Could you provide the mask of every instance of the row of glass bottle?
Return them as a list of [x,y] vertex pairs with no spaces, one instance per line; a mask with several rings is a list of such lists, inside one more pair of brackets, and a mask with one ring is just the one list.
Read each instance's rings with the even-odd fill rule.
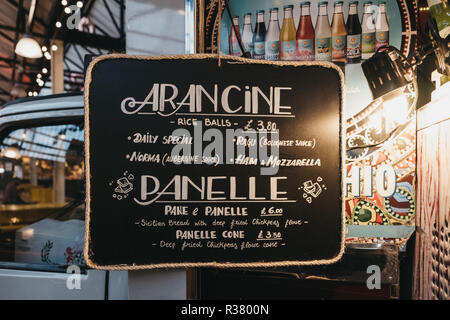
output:
[[[373,14],[372,2],[365,2],[362,23],[360,24],[357,10],[359,1],[350,1],[347,23],[344,23],[343,10],[343,1],[335,1],[334,6],[334,11],[332,23],[330,28],[328,16],[327,1],[318,2],[319,11],[315,28],[313,28],[310,12],[310,2],[304,2],[300,3],[301,15],[297,31],[295,27],[292,13],[293,5],[284,6],[284,16],[281,31],[278,20],[278,8],[271,8],[269,25],[267,31],[264,22],[264,10],[258,10],[256,24],[254,32],[251,23],[251,13],[247,13],[244,17],[242,40],[245,50],[250,53],[254,59],[278,60],[329,61],[341,61],[351,63],[357,63],[364,59],[369,59],[379,47],[389,44],[389,26],[386,15],[386,2],[379,3],[379,13],[376,23]],[[238,38],[240,38],[239,17],[234,17],[229,38],[229,55],[242,56]]]

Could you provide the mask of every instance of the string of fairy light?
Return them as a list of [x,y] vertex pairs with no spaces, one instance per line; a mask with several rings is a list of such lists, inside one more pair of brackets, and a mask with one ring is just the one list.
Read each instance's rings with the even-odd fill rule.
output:
[[[41,47],[42,52],[46,60],[51,60],[52,56],[52,51],[53,53],[59,49],[57,45],[54,44],[49,48],[45,45]],[[45,85],[45,81],[42,79],[44,74],[45,76],[49,71],[47,67],[43,67],[40,73],[36,74],[36,82],[40,88]],[[64,8],[64,12],[69,15],[73,13],[71,6],[67,0],[61,0],[61,4]],[[77,9],[81,9],[84,6],[83,1],[77,1],[75,5],[76,5]],[[29,91],[27,96],[37,96],[39,92],[35,91]],[[60,29],[63,25],[62,22],[58,20],[55,24],[56,28]]]

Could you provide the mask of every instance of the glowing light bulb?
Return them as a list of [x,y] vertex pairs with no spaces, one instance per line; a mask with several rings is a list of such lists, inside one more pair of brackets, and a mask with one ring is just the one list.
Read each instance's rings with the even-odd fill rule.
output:
[[5,157],[11,159],[16,159],[20,158],[20,150],[15,147],[6,147],[2,152],[3,157]]
[[29,35],[25,34],[21,38],[16,45],[15,49],[15,53],[23,57],[35,59],[40,58],[42,57],[42,53],[40,44],[33,38]]

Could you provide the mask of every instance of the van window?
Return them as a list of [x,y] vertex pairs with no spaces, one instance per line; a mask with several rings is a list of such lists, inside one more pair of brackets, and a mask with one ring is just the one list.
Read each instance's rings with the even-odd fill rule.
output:
[[26,128],[13,130],[0,143],[0,262],[10,262],[34,265],[63,266],[76,264],[83,267],[85,263],[83,256],[84,227],[84,130],[81,123]]

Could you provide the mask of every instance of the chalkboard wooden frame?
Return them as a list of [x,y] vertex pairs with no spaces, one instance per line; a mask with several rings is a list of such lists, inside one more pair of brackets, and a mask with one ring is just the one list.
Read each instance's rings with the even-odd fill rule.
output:
[[[345,82],[343,73],[338,66],[332,63],[326,62],[264,61],[260,61],[236,57],[224,56],[219,57],[213,54],[177,55],[153,57],[143,56],[134,56],[122,54],[113,54],[100,57],[94,60],[89,66],[86,78],[85,89],[85,148],[86,182],[86,219],[85,246],[84,255],[88,266],[96,269],[109,270],[136,270],[145,269],[168,268],[206,267],[227,268],[281,267],[286,266],[317,265],[331,264],[340,260],[344,252],[345,234],[345,213],[344,196],[345,184],[342,176],[344,164],[345,141],[343,137],[344,127],[343,115]],[[340,249],[334,257],[327,259],[304,260],[294,261],[289,260],[285,261],[260,261],[229,263],[231,262],[176,262],[141,264],[104,264],[96,262],[93,257],[95,254],[91,248],[92,243],[91,239],[93,231],[91,228],[91,181],[92,177],[91,166],[91,155],[90,134],[92,129],[90,124],[90,100],[91,86],[93,81],[92,74],[97,65],[103,61],[116,59],[126,59],[148,61],[164,60],[195,59],[216,59],[219,66],[224,63],[237,62],[247,64],[266,64],[278,66],[317,66],[334,70],[338,76],[339,80],[340,94],[340,131],[339,138],[340,144],[339,175],[341,183],[340,212]]]

